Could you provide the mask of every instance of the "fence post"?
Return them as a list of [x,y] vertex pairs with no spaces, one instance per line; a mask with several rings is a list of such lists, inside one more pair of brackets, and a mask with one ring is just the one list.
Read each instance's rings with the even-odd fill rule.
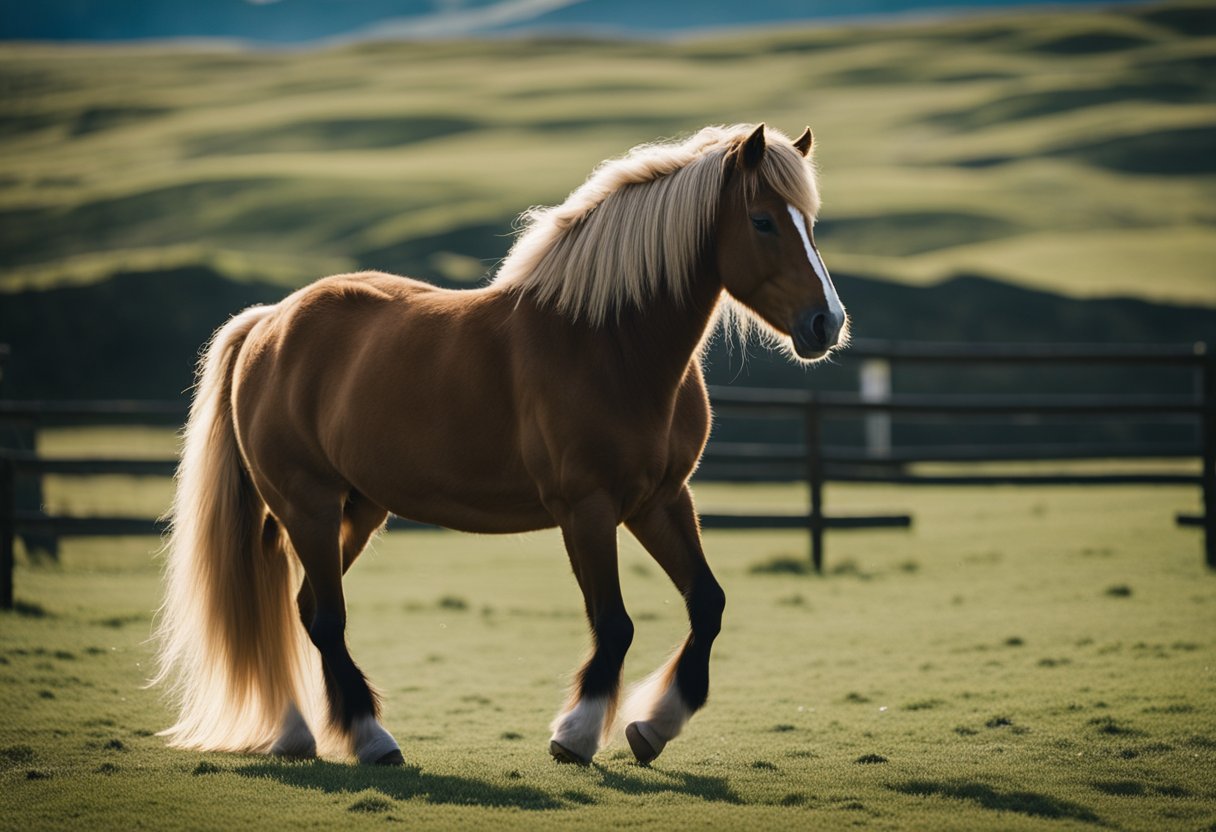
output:
[[1197,345],[1197,351],[1201,349],[1206,353],[1203,368],[1203,394],[1202,401],[1205,408],[1201,415],[1202,449],[1203,472],[1202,477],[1203,516],[1202,520],[1204,532],[1205,560],[1209,569],[1216,570],[1216,356],[1207,351],[1206,345]]
[[[888,358],[868,358],[862,361],[859,372],[859,387],[860,397],[863,402],[890,402],[892,387],[892,364]],[[890,413],[882,412],[870,412],[864,416],[866,450],[868,456],[880,458],[889,457],[892,449],[892,422]]]
[[15,528],[15,463],[7,456],[0,456],[0,610],[12,610],[14,605],[14,587],[13,583]]
[[813,567],[816,573],[822,573],[825,523],[822,496],[824,476],[822,457],[822,419],[821,408],[817,398],[812,396],[806,412],[805,435],[805,445],[807,457],[807,475],[810,491],[810,510],[809,521],[811,541],[811,557]]

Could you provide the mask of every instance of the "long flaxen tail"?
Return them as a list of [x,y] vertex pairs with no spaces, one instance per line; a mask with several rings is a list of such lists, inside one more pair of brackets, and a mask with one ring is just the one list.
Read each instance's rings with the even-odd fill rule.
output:
[[249,333],[274,307],[255,307],[238,314],[218,330],[202,356],[177,475],[177,489],[170,516],[164,599],[154,632],[159,644],[159,667],[152,685],[164,685],[179,713],[176,724],[162,732],[173,746],[208,750],[265,751],[271,746],[285,711],[305,694],[309,644],[295,608],[293,592],[298,583],[295,557],[272,522],[242,460],[233,424],[232,381],[237,354]]

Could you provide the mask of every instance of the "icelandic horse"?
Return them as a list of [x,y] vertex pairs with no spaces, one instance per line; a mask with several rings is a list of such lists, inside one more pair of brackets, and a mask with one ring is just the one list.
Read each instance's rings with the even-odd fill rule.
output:
[[152,683],[165,685],[179,717],[164,733],[176,747],[313,757],[318,745],[306,714],[306,694],[322,676],[329,714],[315,718],[364,763],[401,764],[401,748],[379,721],[379,700],[348,651],[342,578],[389,514],[473,533],[517,533],[559,526],[584,602],[594,645],[552,727],[550,752],[559,762],[589,763],[614,722],[622,665],[634,631],[620,591],[615,531],[622,522],[661,566],[685,599],[691,630],[678,652],[632,693],[625,737],[640,763],[655,759],[708,698],[710,649],[721,625],[725,597],[703,554],[698,518],[688,483],[708,438],[711,414],[699,358],[715,324],[763,331],[806,363],[821,359],[847,338],[847,317],[811,235],[818,199],[809,128],[795,141],[763,124],[705,128],[683,141],[644,145],[602,165],[559,206],[526,212],[521,232],[493,279],[482,288],[454,292],[378,271],[332,276],[298,290],[277,304],[246,309],[218,329],[201,357],[172,506],[163,605],[158,614],[159,665]]

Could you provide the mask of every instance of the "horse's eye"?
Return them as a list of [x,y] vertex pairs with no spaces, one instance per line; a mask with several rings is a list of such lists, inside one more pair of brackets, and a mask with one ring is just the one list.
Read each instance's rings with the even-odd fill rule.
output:
[[766,234],[775,234],[776,228],[771,218],[767,216],[754,216],[750,218],[753,226],[758,232]]

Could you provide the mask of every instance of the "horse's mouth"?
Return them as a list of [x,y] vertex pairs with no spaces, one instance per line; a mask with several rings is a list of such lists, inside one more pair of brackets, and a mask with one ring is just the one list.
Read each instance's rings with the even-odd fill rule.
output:
[[809,345],[801,336],[797,329],[791,336],[792,341],[795,353],[802,359],[808,361],[815,361],[824,358],[831,352],[831,348],[825,349],[821,347]]

